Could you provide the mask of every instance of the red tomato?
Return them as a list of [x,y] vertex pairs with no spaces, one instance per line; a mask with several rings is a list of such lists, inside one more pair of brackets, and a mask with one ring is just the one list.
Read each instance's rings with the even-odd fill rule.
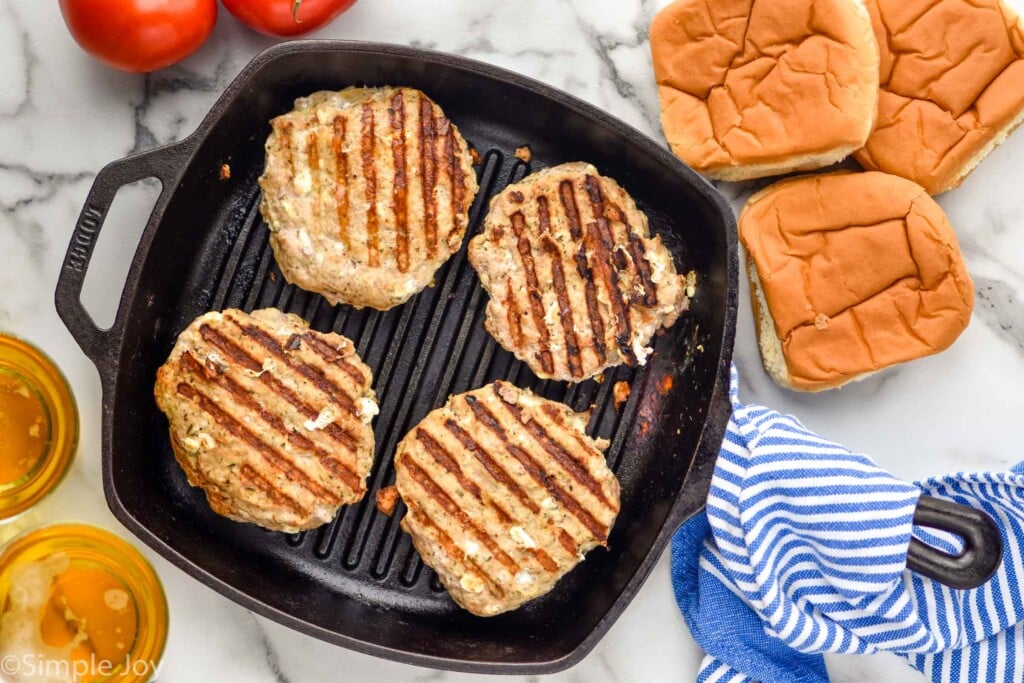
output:
[[120,70],[135,72],[149,72],[171,65],[195,51],[206,39],[213,29],[217,14],[216,0],[60,0],[61,11],[72,36],[85,51],[106,64]]
[[299,35],[315,30],[325,25],[354,4],[357,0],[222,0],[225,7],[240,20],[251,28],[268,35],[283,37]]

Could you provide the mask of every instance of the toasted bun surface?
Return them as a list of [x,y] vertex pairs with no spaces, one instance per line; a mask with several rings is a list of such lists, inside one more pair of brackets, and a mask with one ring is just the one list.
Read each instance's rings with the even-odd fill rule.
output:
[[878,91],[878,50],[862,0],[774,0],[756,3],[752,0],[677,0],[659,13],[652,23],[650,34],[655,73],[659,88],[664,133],[674,153],[695,169],[713,178],[737,180],[818,168],[838,161],[863,145],[874,123]]
[[954,233],[941,208],[916,183],[882,172],[831,174],[787,180],[771,186],[750,198],[740,217],[740,238],[749,255],[748,269],[762,355],[768,372],[781,384],[797,390],[816,391],[836,387],[886,367],[944,350],[966,329],[973,307],[974,291]]
[[466,141],[437,104],[415,88],[378,88],[349,88],[339,92],[323,91],[298,99],[294,110],[271,121],[272,131],[266,143],[266,168],[259,181],[263,194],[260,209],[271,231],[270,242],[280,269],[289,282],[324,296],[329,302],[385,310],[404,302],[428,285],[439,267],[460,248],[468,223],[468,210],[479,188]]
[[936,0],[868,0],[868,6],[881,50],[881,87],[878,120],[874,131],[856,158],[865,168],[893,173],[915,181],[933,195],[957,187],[965,177],[1024,120],[1024,24],[1011,8],[998,0],[973,0],[967,2]]

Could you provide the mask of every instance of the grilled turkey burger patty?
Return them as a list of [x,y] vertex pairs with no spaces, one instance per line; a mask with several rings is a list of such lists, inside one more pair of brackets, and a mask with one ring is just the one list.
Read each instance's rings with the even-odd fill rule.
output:
[[269,529],[290,532],[317,527],[332,520],[341,506],[362,499],[374,454],[374,437],[370,422],[378,410],[370,369],[360,360],[351,341],[339,334],[314,332],[300,317],[271,308],[248,314],[238,310],[208,313],[196,319],[179,337],[166,363],[158,370],[155,391],[157,405],[168,417],[173,450],[191,485],[203,488],[214,511],[237,521],[255,523]]
[[619,484],[601,454],[608,443],[585,435],[586,415],[502,381],[450,398],[446,405],[430,413],[399,443],[395,459],[397,488],[408,510],[401,523],[426,564],[433,568],[456,603],[476,615],[490,616],[511,610],[546,593],[594,547],[605,544],[620,507]]
[[484,325],[500,344],[528,364],[537,377],[577,382],[600,374],[604,369],[624,363],[642,366],[651,350],[647,345],[658,328],[670,327],[689,304],[688,291],[694,284],[678,274],[671,255],[658,236],[651,237],[646,215],[639,211],[630,195],[615,181],[599,175],[593,166],[583,163],[570,163],[540,171],[508,187],[492,199],[483,231],[469,243],[469,259],[490,296]]
[[296,101],[295,110],[272,120],[272,132],[267,141],[265,172],[258,182],[264,193],[260,209],[271,231],[270,242],[280,269],[289,282],[324,296],[331,302],[386,310],[407,300],[430,283],[436,270],[460,248],[468,223],[468,210],[479,188],[467,143],[440,108],[423,93],[412,88],[349,88],[340,92],[322,91]]

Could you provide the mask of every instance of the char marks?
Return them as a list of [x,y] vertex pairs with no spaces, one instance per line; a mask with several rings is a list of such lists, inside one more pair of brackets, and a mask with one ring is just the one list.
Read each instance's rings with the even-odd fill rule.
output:
[[434,258],[437,250],[437,211],[434,191],[437,183],[437,173],[436,148],[434,128],[434,105],[425,98],[419,97],[421,169],[421,181],[424,209],[424,239],[428,258]]
[[311,188],[310,192],[313,198],[314,210],[319,215],[323,210],[323,199],[321,193],[321,176],[319,146],[318,138],[315,129],[307,133],[306,137],[307,157],[307,163],[310,169],[311,181]]
[[[518,461],[535,482],[542,486],[555,497],[558,502],[564,506],[602,543],[607,539],[608,528],[602,524],[582,505],[573,496],[569,491],[549,475],[548,462],[550,458],[545,457],[546,450],[539,452],[527,450],[511,442],[504,424],[479,398],[471,393],[465,396],[465,400],[480,423],[496,435],[510,455]],[[505,406],[504,400],[499,397],[499,401]]]
[[344,116],[336,115],[332,123],[332,132],[331,147],[335,162],[334,187],[337,222],[337,231],[338,237],[346,251],[351,250],[351,242],[349,238],[349,172],[348,155],[346,149],[347,124]]
[[258,181],[263,192],[260,207],[270,230],[270,243],[282,273],[290,283],[324,296],[330,303],[387,310],[409,299],[429,284],[437,269],[460,248],[468,225],[468,208],[479,189],[468,146],[456,127],[431,99],[412,88],[377,88],[351,88],[338,92],[322,91],[296,101],[296,109],[275,119],[268,143],[265,171]]
[[[583,433],[581,419],[564,406],[541,398],[506,383],[500,382],[450,398],[445,407],[433,411],[400,442],[396,456],[397,488],[412,513],[402,522],[426,562],[435,569],[455,600],[478,615],[490,615],[506,611],[544,593],[590,549],[605,543],[619,508],[618,486],[597,445]],[[479,562],[471,571],[487,577],[487,588],[465,583],[465,568],[472,559]],[[440,541],[440,531],[454,541],[450,548]],[[427,514],[431,521],[425,526],[420,514]]]
[[572,163],[543,170],[509,186],[492,200],[482,233],[470,242],[469,258],[489,293],[486,327],[506,349],[528,364],[538,377],[578,382],[598,375],[605,369],[622,363],[643,364],[652,350],[647,345],[660,328],[675,321],[688,306],[687,279],[677,274],[673,258],[657,235],[651,238],[647,218],[615,181],[598,175],[592,165]]
[[545,314],[542,296],[533,256],[531,242],[526,233],[525,221],[522,212],[515,212],[511,218],[511,225],[517,240],[517,249],[522,264],[525,280],[527,296],[536,331],[539,337],[539,347],[536,355],[544,372],[549,373],[554,372],[553,358],[550,347],[550,335],[545,319]]
[[300,318],[270,308],[250,314],[235,310],[202,315],[181,334],[168,361],[159,369],[154,391],[159,408],[168,416],[175,455],[192,484],[204,488],[215,511],[238,520],[257,523],[270,529],[293,531],[319,526],[330,520],[341,505],[358,501],[366,493],[366,478],[372,465],[374,440],[368,417],[362,413],[375,403],[370,372],[358,357],[351,342],[340,335],[313,333]]
[[394,167],[393,194],[393,204],[396,226],[396,260],[399,272],[405,273],[409,271],[410,265],[407,184],[406,161],[405,100],[403,92],[399,91],[393,96],[390,109],[390,119],[392,130],[392,147]]
[[619,287],[619,273],[612,265],[612,252],[614,245],[608,220],[602,217],[595,222],[588,224],[585,243],[587,252],[593,256],[593,269],[597,269],[600,283],[604,288],[612,311],[613,320],[617,320],[619,329],[615,338],[619,350],[628,364],[635,364],[637,359],[632,350],[632,332],[628,300]]
[[374,107],[372,103],[364,103],[361,110],[362,133],[361,138],[361,153],[362,169],[365,185],[365,200],[367,204],[367,219],[366,223],[368,264],[372,267],[380,266],[379,220],[376,202],[377,177],[375,154],[376,140]]

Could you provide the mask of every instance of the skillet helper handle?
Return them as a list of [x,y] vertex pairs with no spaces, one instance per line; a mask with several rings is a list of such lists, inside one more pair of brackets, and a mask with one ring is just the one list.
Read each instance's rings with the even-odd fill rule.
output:
[[[55,302],[58,313],[84,352],[103,372],[106,358],[116,349],[125,323],[120,312],[110,329],[101,329],[81,303],[81,292],[99,233],[116,195],[121,187],[153,176],[161,182],[161,192],[149,217],[149,226],[158,221],[195,145],[191,137],[182,141],[130,156],[110,163],[101,170],[94,181],[73,232],[61,269],[56,290]],[[135,261],[145,257],[145,253],[135,253]]]
[[914,524],[955,534],[962,539],[964,547],[963,552],[957,556],[950,555],[913,538],[908,549],[907,567],[912,571],[952,588],[962,590],[977,588],[987,582],[996,572],[1002,562],[1003,546],[1000,531],[990,516],[983,511],[929,496],[921,496],[914,517]]

